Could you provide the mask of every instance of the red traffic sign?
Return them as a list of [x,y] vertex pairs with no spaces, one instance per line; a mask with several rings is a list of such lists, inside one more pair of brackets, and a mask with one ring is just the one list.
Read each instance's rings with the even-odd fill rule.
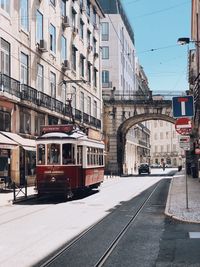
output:
[[177,121],[176,119],[175,128],[177,132],[178,133],[182,135],[186,135],[191,133],[192,131],[192,123],[190,119],[186,117],[181,117],[183,118],[178,118]]

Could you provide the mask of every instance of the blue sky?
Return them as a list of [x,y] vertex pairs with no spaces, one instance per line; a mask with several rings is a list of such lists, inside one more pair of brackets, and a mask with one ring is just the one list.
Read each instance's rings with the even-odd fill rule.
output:
[[[136,51],[140,63],[143,67],[148,79],[150,89],[154,91],[184,91],[188,89],[187,75],[188,71],[187,60],[187,45],[181,46],[177,44],[177,39],[180,37],[191,37],[191,0],[121,0],[125,9],[131,25],[134,31]],[[156,49],[153,51],[149,51],[152,49]]]

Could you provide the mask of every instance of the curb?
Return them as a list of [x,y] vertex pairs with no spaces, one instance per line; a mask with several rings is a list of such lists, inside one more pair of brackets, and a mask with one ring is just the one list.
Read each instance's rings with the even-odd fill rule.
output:
[[187,223],[200,224],[200,220],[199,222],[191,220],[187,220],[176,216],[176,215],[169,212],[170,203],[171,199],[171,192],[173,184],[173,183],[175,176],[173,176],[173,178],[171,180],[169,189],[167,199],[166,205],[164,213],[167,217],[174,219],[174,220]]

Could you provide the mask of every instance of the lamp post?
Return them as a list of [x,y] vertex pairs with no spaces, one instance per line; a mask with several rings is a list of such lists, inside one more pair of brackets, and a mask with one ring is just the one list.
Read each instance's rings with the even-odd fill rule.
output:
[[67,84],[72,83],[76,83],[76,84],[84,82],[82,83],[86,83],[86,80],[82,79],[76,80],[71,79],[73,80],[61,80],[63,81],[59,84],[64,84],[65,86],[65,101],[67,101],[69,106],[69,110],[71,118],[73,124],[75,124],[74,114],[73,114],[71,102],[72,102],[72,95],[74,94],[71,94],[71,97],[67,99],[66,98],[66,91],[67,87],[66,89]]

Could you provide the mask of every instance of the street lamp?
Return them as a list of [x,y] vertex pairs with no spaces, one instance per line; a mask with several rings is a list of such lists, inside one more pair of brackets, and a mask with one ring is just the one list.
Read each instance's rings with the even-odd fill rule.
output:
[[181,37],[183,38],[178,38],[177,43],[181,45],[189,44],[191,42],[190,39],[191,38],[185,37]]
[[66,89],[67,89],[66,87],[68,83],[77,83],[75,84],[82,83],[86,83],[87,81],[83,79],[75,80],[71,79],[73,80],[64,80],[64,79],[60,82],[60,86],[61,84],[64,85],[65,85],[65,101],[69,102],[68,103],[70,113],[71,119],[73,124],[75,124],[75,120],[74,115],[72,109],[72,104],[71,106],[72,100],[72,95],[71,93],[71,98],[66,99]]

